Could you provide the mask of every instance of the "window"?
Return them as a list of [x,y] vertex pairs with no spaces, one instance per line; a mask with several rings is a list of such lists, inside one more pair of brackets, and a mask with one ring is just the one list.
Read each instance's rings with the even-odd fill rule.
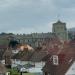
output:
[[58,56],[57,55],[53,55],[53,63],[54,65],[58,65]]

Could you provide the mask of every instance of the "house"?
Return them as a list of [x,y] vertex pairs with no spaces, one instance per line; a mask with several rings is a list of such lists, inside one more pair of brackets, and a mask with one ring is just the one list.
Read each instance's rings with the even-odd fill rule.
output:
[[[37,68],[41,68],[39,69],[41,70],[45,64],[45,61],[43,61],[43,58],[48,55],[47,54],[46,50],[42,50],[41,48],[37,48],[37,49],[33,51],[32,49],[32,51],[28,50],[30,51],[27,50],[21,51],[17,54],[12,57],[12,67],[15,67],[19,65],[23,65],[27,65],[28,68],[32,68],[31,67],[35,69]],[[30,67],[29,65],[30,63]],[[25,66],[25,67],[26,67],[27,66]]]
[[4,54],[3,57],[5,62],[5,66],[8,68],[11,68],[11,63],[12,65],[11,60],[12,54],[11,49],[7,49]]
[[18,65],[23,65],[28,64],[29,61],[33,53],[33,50],[31,50],[31,51],[26,48],[26,50],[25,48],[22,52],[20,49],[19,53],[16,54],[12,56],[12,67],[14,67]]
[[18,44],[16,48],[12,48],[12,54],[16,54],[20,52],[18,51],[30,50],[34,50],[30,45],[26,44]]
[[45,65],[45,61],[43,61],[43,58],[48,55],[47,54],[46,50],[41,50],[43,49],[39,50],[35,50],[30,60],[32,64],[33,63],[35,66],[36,67],[41,67],[41,68]]
[[3,55],[7,49],[7,46],[5,45],[0,45],[0,61],[4,60],[3,59]]
[[27,49],[28,50],[34,50],[30,45],[26,44],[23,44],[19,46],[20,50],[23,51]]
[[38,73],[40,75],[42,75],[43,74],[42,69],[43,68],[45,64],[44,57],[48,55],[46,50],[45,49],[37,48],[33,53],[32,57],[30,58],[30,62],[29,63],[35,66],[32,66],[34,67],[29,68],[29,72],[37,74],[35,73]]
[[65,75],[75,75],[75,60],[74,62],[68,70]]
[[0,63],[0,75],[9,75],[6,68],[3,64]]
[[5,64],[5,62],[4,55],[6,51],[8,46],[6,45],[0,45],[0,63]]
[[49,54],[51,55],[48,59],[45,65],[42,70],[44,75],[66,75],[66,74],[70,68],[73,64],[75,60],[75,44],[74,40],[72,41],[71,41],[68,43],[64,43],[63,48],[61,48],[56,51],[56,47],[54,52],[54,50],[53,49],[53,53]]

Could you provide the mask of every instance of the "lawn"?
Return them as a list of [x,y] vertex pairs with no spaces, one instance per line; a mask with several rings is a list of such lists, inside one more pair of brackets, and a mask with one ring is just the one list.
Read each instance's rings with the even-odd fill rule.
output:
[[[8,69],[8,70],[10,73],[10,75],[21,75],[21,73],[16,70],[18,69],[14,68],[12,69]],[[27,72],[29,73],[22,73],[22,75],[41,75],[43,74],[37,73],[31,73]]]
[[24,73],[21,75],[34,75],[36,74],[30,73]]
[[38,73],[24,73],[21,75],[42,75],[44,74]]
[[[20,71],[19,73],[16,68],[15,69],[11,69],[7,70],[12,74],[10,75],[20,75]],[[36,74],[30,73],[22,73],[22,75],[34,75]]]

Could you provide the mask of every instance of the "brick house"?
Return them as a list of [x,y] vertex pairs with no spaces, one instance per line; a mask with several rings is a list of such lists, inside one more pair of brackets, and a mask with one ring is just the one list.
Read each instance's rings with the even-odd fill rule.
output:
[[[48,59],[45,65],[42,70],[43,70],[43,74],[46,75],[65,75],[69,68],[71,67],[75,60],[75,41],[74,40],[72,41],[68,42],[70,43],[65,43],[62,49],[58,49],[56,52],[56,47],[54,52],[53,50],[53,53],[49,54],[52,56],[48,57]],[[57,58],[53,58],[54,54],[56,57]],[[54,60],[54,61],[53,62],[53,60]]]

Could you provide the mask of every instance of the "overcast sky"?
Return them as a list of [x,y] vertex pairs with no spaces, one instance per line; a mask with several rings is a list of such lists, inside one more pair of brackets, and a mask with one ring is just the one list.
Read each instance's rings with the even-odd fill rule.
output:
[[66,22],[67,24],[67,28],[70,28],[75,27],[75,0],[0,0],[0,32],[8,32],[21,33],[25,33],[40,32],[51,32],[52,30],[52,24],[56,22],[59,18],[62,22]]

